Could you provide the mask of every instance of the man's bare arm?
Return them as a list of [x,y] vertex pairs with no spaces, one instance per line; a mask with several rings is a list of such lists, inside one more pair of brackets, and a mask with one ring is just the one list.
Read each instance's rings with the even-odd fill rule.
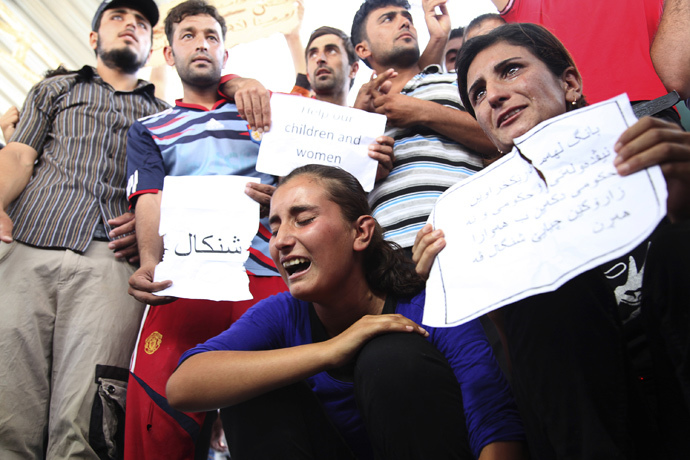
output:
[[407,127],[415,125],[423,125],[485,156],[496,156],[497,149],[484,133],[475,119],[466,112],[445,106],[432,101],[427,101],[400,94],[381,94],[373,101],[377,112],[387,116],[389,125],[401,127]]
[[224,96],[235,101],[239,113],[242,118],[246,120],[250,128],[259,132],[269,131],[270,127],[270,97],[271,93],[257,80],[249,78],[239,77],[235,77],[221,84],[220,91]]
[[[421,114],[424,118],[423,124],[431,129],[472,149],[486,156],[493,157],[497,156],[497,148],[489,139],[481,128],[476,120],[467,112],[443,106],[439,107],[430,107]],[[430,104],[436,104],[432,102],[424,101]]]
[[668,91],[677,91],[684,100],[690,98],[690,45],[690,0],[665,0],[664,9],[657,32],[652,44],[650,52],[653,64],[657,73]]
[[492,0],[492,2],[496,7],[499,12],[500,12],[506,7],[509,2],[509,0]]
[[150,193],[139,196],[136,205],[135,216],[137,239],[141,264],[140,268],[129,278],[129,293],[142,303],[153,305],[165,304],[174,300],[176,298],[157,296],[152,293],[165,289],[171,285],[171,281],[153,282],[153,278],[156,265],[161,261],[164,247],[162,238],[158,233],[160,218],[160,208],[162,192],[156,194]]
[[7,207],[17,198],[27,185],[33,172],[34,163],[38,156],[38,152],[28,145],[16,142],[10,142],[7,146],[0,151],[0,241],[7,243],[13,242],[12,237],[13,224],[6,212]]
[[292,60],[295,70],[296,76],[300,74],[306,75],[307,71],[306,66],[306,61],[304,51],[304,47],[301,41],[300,34],[300,30],[302,25],[305,9],[304,4],[304,0],[296,0],[297,5],[298,21],[294,29],[284,34],[285,39],[291,54]]

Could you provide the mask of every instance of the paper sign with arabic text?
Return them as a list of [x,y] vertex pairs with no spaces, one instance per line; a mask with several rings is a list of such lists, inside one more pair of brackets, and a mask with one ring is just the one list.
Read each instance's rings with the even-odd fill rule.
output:
[[253,298],[248,288],[249,281],[244,266],[249,254],[248,250],[259,226],[259,204],[247,196],[244,192],[247,182],[259,182],[258,178],[216,175],[212,176],[166,176],[163,189],[159,233],[164,239],[164,259],[155,269],[154,281],[172,280],[172,287],[155,294],[183,298],[239,301]]
[[624,130],[636,121],[626,95],[615,98],[544,121],[516,140],[513,151],[486,169],[454,186],[439,197],[429,221],[445,233],[447,244],[435,261],[427,285],[424,324],[441,327],[461,324],[497,308],[537,294],[553,291],[575,276],[631,251],[649,236],[666,213],[666,185],[659,167],[653,167],[626,177],[619,176],[613,164],[616,155],[612,147]]

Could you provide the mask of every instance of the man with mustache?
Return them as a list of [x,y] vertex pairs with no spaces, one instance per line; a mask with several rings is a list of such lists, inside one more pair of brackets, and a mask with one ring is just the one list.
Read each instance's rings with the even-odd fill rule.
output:
[[127,131],[135,119],[158,112],[168,106],[154,97],[153,85],[137,78],[136,72],[146,63],[151,51],[152,29],[160,16],[153,0],[103,0],[93,18],[89,42],[96,55],[96,67],[85,66],[81,70],[49,78],[33,87],[26,99],[16,131],[0,154],[0,303],[4,320],[0,323],[0,459],[50,458],[102,458],[117,456],[116,433],[118,429],[116,415],[122,414],[126,372],[144,306],[127,295],[125,285],[135,268],[126,261],[135,261],[136,248],[133,234],[133,216],[127,212],[125,192],[125,144]]

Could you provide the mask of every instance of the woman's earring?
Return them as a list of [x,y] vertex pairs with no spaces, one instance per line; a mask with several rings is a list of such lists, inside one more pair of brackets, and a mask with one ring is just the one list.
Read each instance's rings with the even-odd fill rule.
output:
[[574,108],[576,106],[577,102],[577,100],[573,100],[572,102],[571,100],[571,104]]

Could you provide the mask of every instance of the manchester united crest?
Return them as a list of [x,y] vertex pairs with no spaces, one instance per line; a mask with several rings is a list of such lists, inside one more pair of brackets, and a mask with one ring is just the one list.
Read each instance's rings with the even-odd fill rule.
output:
[[154,331],[149,335],[145,341],[145,352],[148,354],[152,354],[158,350],[161,344],[162,340],[162,335],[158,331]]
[[262,139],[262,133],[259,132],[254,130],[250,130],[250,139],[255,143],[259,145]]

